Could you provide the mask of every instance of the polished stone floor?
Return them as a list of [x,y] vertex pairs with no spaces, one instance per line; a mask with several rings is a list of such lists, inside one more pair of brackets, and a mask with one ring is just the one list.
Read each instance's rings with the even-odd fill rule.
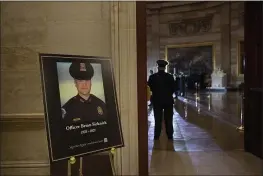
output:
[[[159,141],[154,142],[153,137],[154,122],[152,110],[149,110],[149,166],[151,175],[262,175],[261,166],[262,161],[256,157],[243,151],[243,133],[236,131],[236,127],[240,126],[242,114],[241,100],[238,93],[233,92],[229,93],[211,93],[209,99],[209,94],[205,93],[201,93],[197,95],[188,93],[186,98],[181,97],[176,101],[174,109],[174,128],[175,130],[173,142],[168,142],[166,136],[162,135]],[[43,119],[35,122],[30,121],[30,125],[26,125],[25,121],[21,122],[10,122],[0,126],[1,132],[0,136],[1,140],[1,145],[0,154],[1,160],[0,164],[1,168],[0,175],[11,176],[41,176],[49,176],[49,164],[46,136]],[[16,130],[13,130],[14,126]]]
[[201,108],[202,109],[202,113],[212,116],[221,120],[230,125],[235,126],[240,126],[242,122],[241,123],[241,118],[243,114],[243,110],[242,97],[240,93],[238,92],[227,92],[229,93],[221,92],[204,92],[198,93],[192,92],[194,93],[187,93],[186,97],[185,98],[181,97],[179,99],[183,101],[188,103],[188,104],[196,107],[199,112]]
[[262,175],[262,160],[248,153],[244,152],[243,147],[243,133],[236,130],[239,125],[242,110],[240,96],[234,92],[230,93],[211,93],[210,97],[205,93],[198,95],[188,94],[186,99],[181,97],[175,102],[173,123],[174,127],[174,141],[168,141],[164,133],[162,135],[159,141],[154,141],[154,119],[152,110],[149,107],[149,137],[148,141],[149,145],[149,166],[151,175]]

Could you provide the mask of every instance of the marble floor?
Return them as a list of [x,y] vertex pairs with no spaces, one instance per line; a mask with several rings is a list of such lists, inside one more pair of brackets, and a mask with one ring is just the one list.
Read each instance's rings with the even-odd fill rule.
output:
[[[152,110],[149,108],[149,159],[150,175],[262,175],[262,161],[258,158],[243,151],[243,133],[237,131],[236,127],[241,126],[242,108],[240,97],[238,93],[233,92],[228,94],[220,93],[201,93],[197,95],[188,93],[186,98],[181,97],[176,100],[174,108],[174,142],[169,142],[164,134],[161,136],[160,141],[154,141],[153,137],[154,122]],[[11,122],[0,124],[1,133],[0,134],[1,142],[0,155],[1,159],[0,164],[0,175],[11,176],[41,176],[49,176],[49,162],[46,136],[43,119],[39,119],[34,122],[27,123],[23,122]]]
[[[198,95],[197,98],[192,94],[188,94],[187,98],[180,98],[176,100],[174,108],[174,117],[173,121],[174,129],[174,141],[168,141],[166,136],[163,132],[159,141],[154,141],[154,119],[152,110],[149,108],[149,129],[148,133],[149,153],[149,161],[150,175],[262,175],[262,160],[249,153],[244,152],[243,147],[243,133],[236,130],[236,127],[240,125],[239,121],[242,114],[242,107],[240,107],[241,102],[237,93],[231,92],[233,93],[211,93],[209,98],[206,94]],[[236,106],[229,106],[229,104],[235,104]]]
[[198,93],[192,92],[194,93],[187,93],[186,97],[179,97],[180,100],[185,102],[192,106],[195,106],[199,112],[201,108],[202,109],[202,113],[204,113],[219,119],[230,125],[235,126],[240,126],[242,122],[240,117],[243,117],[243,110],[242,97],[240,93],[238,92],[227,92],[229,93],[221,92],[204,92]]

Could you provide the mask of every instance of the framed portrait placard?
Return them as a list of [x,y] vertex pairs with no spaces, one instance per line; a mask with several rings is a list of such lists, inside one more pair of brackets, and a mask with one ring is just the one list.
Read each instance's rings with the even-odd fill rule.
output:
[[124,146],[121,124],[119,114],[115,87],[115,83],[112,66],[110,58],[95,57],[45,54],[39,54],[42,83],[43,99],[45,110],[45,119],[49,148],[50,157],[51,161],[57,161],[67,159],[73,156],[81,156],[106,151],[112,148],[118,148]]

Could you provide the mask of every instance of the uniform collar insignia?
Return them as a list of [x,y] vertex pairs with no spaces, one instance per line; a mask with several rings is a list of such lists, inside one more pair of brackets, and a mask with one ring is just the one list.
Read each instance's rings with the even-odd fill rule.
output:
[[90,96],[87,100],[83,99],[79,94],[76,96],[74,97],[77,98],[80,102],[84,103],[85,102],[91,102],[92,98],[91,94]]

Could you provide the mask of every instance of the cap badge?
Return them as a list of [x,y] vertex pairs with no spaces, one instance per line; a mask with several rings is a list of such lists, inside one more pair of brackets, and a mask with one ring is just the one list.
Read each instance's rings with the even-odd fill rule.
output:
[[80,71],[86,71],[86,67],[85,63],[80,63]]
[[98,105],[97,110],[99,115],[103,115],[103,111],[101,107],[99,106]]

